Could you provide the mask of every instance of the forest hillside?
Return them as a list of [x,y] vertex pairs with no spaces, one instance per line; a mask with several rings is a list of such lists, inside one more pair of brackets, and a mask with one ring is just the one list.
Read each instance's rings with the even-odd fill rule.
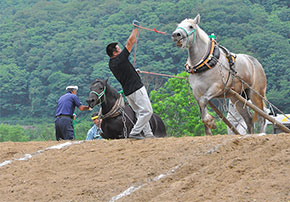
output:
[[[108,67],[108,57],[105,52],[106,45],[112,41],[116,41],[124,45],[133,27],[131,22],[135,19],[140,21],[142,26],[147,27],[169,33],[169,35],[163,35],[148,31],[142,29],[138,42],[138,47],[136,57],[136,67],[146,71],[174,75],[184,72],[184,65],[186,61],[186,51],[178,49],[172,41],[170,35],[180,21],[186,18],[194,18],[199,12],[201,16],[200,27],[209,34],[214,33],[217,37],[217,41],[234,53],[244,53],[254,56],[262,63],[268,79],[267,94],[268,100],[286,113],[290,113],[290,87],[289,83],[290,75],[289,65],[290,61],[289,30],[290,30],[288,1],[268,0],[270,1],[244,0],[190,0],[170,1],[110,0],[106,1],[92,0],[2,0],[0,6],[0,106],[1,120],[8,120],[26,118],[53,118],[57,100],[65,91],[66,86],[72,84],[79,86],[78,94],[83,104],[87,98],[90,83],[97,78],[110,78],[109,82],[120,91],[120,86],[113,77]],[[154,90],[153,85],[147,89]]]

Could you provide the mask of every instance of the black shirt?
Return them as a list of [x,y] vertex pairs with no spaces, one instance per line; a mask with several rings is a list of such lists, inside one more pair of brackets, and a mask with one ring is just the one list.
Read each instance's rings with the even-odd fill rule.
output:
[[126,47],[125,47],[123,51],[117,56],[115,58],[111,58],[109,62],[109,67],[113,74],[116,78],[121,84],[125,95],[127,96],[133,93],[137,90],[144,86],[139,75],[136,71],[132,64],[130,62],[128,58],[130,54]]

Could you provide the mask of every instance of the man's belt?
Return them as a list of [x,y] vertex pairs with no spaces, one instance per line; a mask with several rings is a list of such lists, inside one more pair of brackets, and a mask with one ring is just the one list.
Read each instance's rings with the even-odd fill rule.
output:
[[73,116],[69,115],[65,115],[61,114],[61,115],[56,116],[56,118],[61,117],[66,117],[73,118]]

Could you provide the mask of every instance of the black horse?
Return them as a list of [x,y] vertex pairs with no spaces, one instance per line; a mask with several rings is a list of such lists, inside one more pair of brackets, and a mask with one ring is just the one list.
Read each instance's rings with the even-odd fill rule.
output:
[[[108,139],[119,139],[128,137],[133,126],[136,122],[135,114],[129,104],[124,102],[123,96],[115,89],[108,84],[108,79],[106,80],[97,79],[90,85],[90,92],[89,96],[87,100],[88,105],[92,108],[97,105],[101,104],[102,120],[103,118],[101,127],[103,131],[103,138]],[[150,120],[150,125],[153,133],[155,137],[162,137],[166,136],[166,130],[165,126],[163,122],[159,116],[153,113],[153,114]]]

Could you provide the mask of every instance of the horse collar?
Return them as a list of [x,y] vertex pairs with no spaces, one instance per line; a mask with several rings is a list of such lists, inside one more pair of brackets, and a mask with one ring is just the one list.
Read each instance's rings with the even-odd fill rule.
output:
[[185,70],[189,73],[193,74],[196,73],[200,73],[210,69],[214,67],[217,63],[220,56],[220,52],[215,40],[214,39],[210,39],[211,41],[208,54],[207,55],[201,62],[194,66],[189,66],[187,63],[185,66]]

